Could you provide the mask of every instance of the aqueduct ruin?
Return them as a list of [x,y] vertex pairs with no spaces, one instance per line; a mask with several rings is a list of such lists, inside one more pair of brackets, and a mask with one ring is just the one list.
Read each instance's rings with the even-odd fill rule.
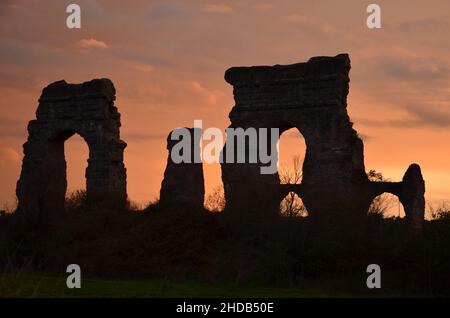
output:
[[114,105],[115,95],[115,89],[113,83],[107,79],[98,79],[80,84],[68,84],[64,81],[59,81],[51,84],[44,89],[40,98],[35,120],[30,121],[28,125],[29,138],[24,145],[24,156],[20,178],[17,184],[16,194],[19,202],[18,211],[22,211],[28,214],[30,219],[40,218],[42,213],[58,212],[64,209],[64,205],[67,185],[66,176],[66,163],[64,153],[64,142],[74,134],[79,134],[85,141],[89,148],[88,166],[86,170],[86,189],[88,201],[97,202],[103,201],[117,205],[124,205],[127,199],[126,186],[126,171],[123,161],[123,152],[127,144],[121,140],[119,132],[120,122],[120,115]]
[[[347,112],[347,95],[349,91],[350,59],[345,53],[333,57],[313,57],[308,62],[282,66],[233,67],[225,72],[225,80],[233,86],[235,105],[229,115],[232,128],[277,128],[282,132],[295,127],[304,136],[307,148],[303,168],[302,184],[281,185],[278,174],[260,174],[262,163],[222,163],[222,174],[228,213],[258,213],[261,217],[278,215],[280,201],[292,190],[299,195],[311,216],[316,217],[346,218],[350,216],[365,217],[371,203],[375,197],[385,192],[396,194],[404,206],[407,220],[415,230],[420,231],[423,225],[425,202],[424,198],[425,186],[419,165],[411,164],[401,182],[371,182],[365,173],[363,150],[363,143],[353,128]],[[126,170],[123,163],[123,153],[126,143],[119,139],[120,115],[114,105],[115,90],[111,80],[99,79],[81,84],[68,84],[64,81],[55,82],[44,89],[40,98],[35,120],[30,121],[28,141],[24,145],[24,157],[21,175],[17,185],[18,209],[37,217],[43,212],[63,210],[66,190],[66,165],[64,155],[64,141],[74,134],[80,134],[89,146],[89,158],[86,172],[88,201],[103,201],[123,205],[127,199],[126,186]],[[171,196],[192,199],[196,204],[201,203],[204,193],[202,165],[184,165],[176,167],[169,157],[161,191],[161,201],[168,202]],[[173,145],[168,142],[169,151]]]
[[341,54],[334,57],[313,57],[308,62],[289,65],[242,67],[232,67],[225,72],[225,80],[233,86],[235,104],[230,113],[231,127],[279,128],[281,134],[288,129],[297,128],[304,137],[307,149],[303,166],[302,185],[281,185],[278,174],[260,174],[261,163],[249,164],[222,163],[222,177],[228,210],[242,213],[246,211],[269,215],[278,214],[280,201],[288,192],[293,191],[299,195],[312,217],[334,217],[365,216],[371,203],[375,197],[385,192],[389,192],[397,195],[405,208],[406,217],[417,230],[421,229],[424,216],[424,184],[419,165],[410,165],[402,182],[396,183],[385,182],[381,183],[370,182],[365,172],[363,150],[363,143],[353,128],[347,112],[347,95],[349,91],[349,81],[350,61],[347,54]]

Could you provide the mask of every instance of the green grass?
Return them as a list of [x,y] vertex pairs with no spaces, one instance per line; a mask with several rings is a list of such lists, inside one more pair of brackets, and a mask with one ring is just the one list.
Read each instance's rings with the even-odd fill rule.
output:
[[66,284],[66,277],[34,272],[17,272],[15,273],[2,273],[0,279],[0,297],[97,297],[110,297],[114,298],[131,297],[137,298],[141,297],[178,298],[213,297],[234,297],[265,298],[276,297],[283,298],[316,297],[341,297],[352,296],[351,294],[329,291],[319,288],[306,288],[300,289],[249,287],[243,288],[229,284],[214,285],[210,284],[184,282],[180,283],[158,280],[151,281],[145,280],[110,280],[82,278],[82,289],[67,289]]

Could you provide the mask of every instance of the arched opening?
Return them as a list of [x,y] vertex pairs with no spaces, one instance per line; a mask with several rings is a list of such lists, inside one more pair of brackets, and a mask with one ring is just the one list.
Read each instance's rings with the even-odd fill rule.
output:
[[223,135],[223,131],[216,128],[204,130],[201,140],[202,142],[201,148],[202,156],[205,191],[204,204],[205,209],[211,212],[223,212],[225,208],[225,199],[224,186],[222,180],[222,169],[220,161],[221,152],[224,151],[224,148],[226,140],[226,136]]
[[214,187],[210,192],[205,195],[205,201],[204,205],[207,210],[211,212],[221,212],[225,209],[225,205],[226,201],[225,202],[224,188],[222,184],[219,184]]
[[85,140],[79,134],[74,134],[64,142],[64,152],[66,164],[66,172],[67,188],[65,196],[66,200],[66,208],[73,208],[79,206],[85,202],[86,198],[86,171],[88,163],[89,153],[89,149]]
[[[384,217],[405,217],[405,213],[403,205],[400,201],[398,195],[394,194],[396,191],[392,189],[388,190],[384,190],[376,193],[381,193],[374,198],[371,203],[368,209],[368,215],[378,215]],[[381,172],[374,170],[370,170],[367,174],[370,181],[375,183],[375,185],[379,185],[375,182],[386,182],[387,181]],[[388,192],[382,192],[384,191],[390,191]]]
[[[303,163],[306,151],[306,147],[305,140],[297,128],[291,128],[291,129],[284,131],[280,137],[278,148],[278,172],[281,185],[297,185],[301,184],[302,176]],[[280,215],[291,217],[304,217],[308,216],[308,212],[301,199],[295,191],[289,191],[280,203]]]
[[307,217],[308,213],[301,199],[295,192],[291,191],[283,198],[283,199],[280,204],[280,214],[281,216],[292,217]]
[[368,212],[369,215],[379,215],[385,218],[392,217],[398,217],[402,218],[405,217],[405,214],[403,206],[399,199],[396,195],[389,193],[384,193],[374,198],[374,199],[369,207]]
[[[306,146],[304,138],[297,128],[292,128],[282,132],[282,133],[279,139],[278,150],[278,157],[279,171],[280,179],[281,183],[301,183],[301,175],[303,163],[306,151]],[[282,177],[286,173],[290,175],[296,179],[288,182],[283,182]],[[293,171],[294,168],[296,174],[292,175]]]
[[[42,218],[50,218],[59,211],[64,210],[65,197],[67,188],[67,172],[64,148],[68,148],[67,157],[73,164],[69,163],[69,174],[72,175],[72,167],[82,163],[81,168],[75,169],[83,171],[73,173],[76,182],[70,181],[69,189],[82,186],[86,188],[88,201],[101,205],[124,208],[127,200],[126,183],[126,171],[123,161],[123,154],[127,144],[120,139],[120,114],[114,105],[115,95],[115,89],[113,83],[106,79],[98,79],[80,84],[68,84],[64,80],[52,83],[44,89],[39,101],[36,119],[29,122],[28,130],[29,134],[28,139],[24,146],[24,154],[21,173],[16,189],[19,205],[17,210],[27,214],[36,221]],[[83,143],[74,143],[75,151],[70,149],[72,145],[64,145],[65,141],[76,132],[81,134],[91,147],[86,182],[83,177],[87,150]]]

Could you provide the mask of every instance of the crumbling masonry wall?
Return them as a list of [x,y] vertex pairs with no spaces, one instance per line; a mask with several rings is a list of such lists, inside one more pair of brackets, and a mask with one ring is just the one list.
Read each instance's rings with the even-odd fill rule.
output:
[[66,163],[64,153],[64,142],[74,134],[79,134],[85,141],[89,148],[88,166],[86,170],[86,189],[88,202],[106,203],[118,206],[124,205],[127,199],[126,184],[126,171],[123,161],[123,152],[127,144],[120,139],[120,115],[114,105],[115,95],[115,89],[113,83],[107,79],[96,79],[82,84],[69,84],[64,81],[60,81],[50,84],[43,90],[36,113],[36,119],[29,122],[28,127],[28,141],[23,145],[24,155],[21,174],[18,182],[16,191],[19,203],[18,211],[28,213],[30,218],[41,218],[43,213],[51,213],[63,210],[67,185],[66,176]]
[[198,209],[203,209],[204,197],[205,193],[203,167],[201,162],[195,160],[196,154],[199,158],[200,150],[200,144],[201,132],[199,128],[181,128],[186,132],[189,139],[186,144],[190,145],[190,154],[189,162],[184,162],[178,163],[174,162],[171,155],[172,149],[179,141],[171,139],[172,134],[176,129],[170,132],[167,138],[167,144],[168,156],[167,163],[160,191],[160,205],[176,205],[180,207],[184,207],[188,206]]
[[399,196],[405,207],[406,217],[415,223],[414,227],[421,228],[424,214],[424,182],[418,165],[411,165],[402,183],[374,183],[369,181],[365,172],[363,152],[363,143],[353,128],[347,113],[347,97],[349,90],[349,81],[350,61],[347,54],[341,54],[334,57],[315,57],[304,63],[282,66],[233,67],[225,72],[225,80],[233,86],[235,105],[229,115],[232,127],[279,128],[280,134],[291,128],[297,128],[304,137],[307,146],[303,169],[302,185],[280,185],[278,174],[264,175],[260,173],[261,163],[250,164],[222,163],[222,177],[227,205],[227,212],[234,213],[278,214],[280,201],[290,191],[295,191],[301,198],[311,216],[315,218],[328,217],[335,217],[365,216],[372,201],[376,196],[384,192],[391,192]]

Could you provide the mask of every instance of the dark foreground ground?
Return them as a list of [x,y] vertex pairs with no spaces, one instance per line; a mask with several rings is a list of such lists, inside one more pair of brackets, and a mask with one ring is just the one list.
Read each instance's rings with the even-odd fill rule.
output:
[[40,272],[14,271],[1,273],[0,288],[2,297],[35,297],[44,298],[49,297],[53,298],[70,297],[104,297],[121,298],[125,297],[142,298],[213,298],[217,297],[224,298],[313,298],[346,297],[414,297],[418,295],[416,294],[384,289],[378,290],[370,290],[366,288],[355,289],[341,288],[349,284],[358,286],[360,276],[348,276],[337,279],[321,280],[306,282],[300,286],[288,287],[279,287],[243,285],[232,283],[221,283],[217,284],[182,281],[135,279],[125,280],[117,279],[101,279],[89,277],[82,277],[82,285],[80,289],[67,289],[66,284],[66,276]]
[[[0,296],[7,297],[21,296],[80,297],[212,297],[229,296],[274,297],[417,296],[450,296],[450,216],[444,213],[436,220],[426,222],[424,235],[412,237],[402,219],[384,219],[378,215],[370,215],[366,222],[356,227],[351,224],[335,224],[323,225],[319,228],[312,226],[307,218],[292,218],[282,217],[266,221],[251,219],[232,220],[224,214],[185,209],[165,208],[153,204],[142,212],[131,209],[120,211],[87,206],[78,202],[69,202],[67,210],[51,221],[39,224],[29,225],[16,215],[0,216]],[[82,271],[82,290],[68,290],[65,286],[67,264],[79,264]],[[382,289],[370,291],[366,286],[366,266],[373,263],[380,265],[382,272]]]

